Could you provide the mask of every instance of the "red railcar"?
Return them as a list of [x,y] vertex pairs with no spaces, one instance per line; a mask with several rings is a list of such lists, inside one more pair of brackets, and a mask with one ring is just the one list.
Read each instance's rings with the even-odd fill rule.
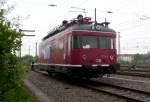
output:
[[45,70],[49,72],[49,74],[54,73],[64,73],[68,75],[79,77],[84,77],[89,78],[101,76],[105,74],[115,73],[118,68],[119,70],[119,64],[117,63],[116,46],[116,32],[108,27],[109,22],[97,23],[93,22],[92,23],[91,18],[87,17],[83,18],[83,16],[79,15],[78,18],[69,22],[65,21],[64,20],[62,25],[61,25],[49,32],[47,36],[45,36],[40,44],[39,49],[39,60],[37,64],[36,63],[36,68],[38,68],[42,70]]

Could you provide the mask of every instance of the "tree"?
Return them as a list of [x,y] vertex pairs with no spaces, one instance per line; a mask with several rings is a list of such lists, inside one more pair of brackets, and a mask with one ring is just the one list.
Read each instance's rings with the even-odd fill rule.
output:
[[3,10],[1,7],[5,4],[6,0],[0,0],[0,102],[31,102],[34,100],[29,95],[25,89],[21,80],[25,69],[21,63],[19,61],[16,55],[16,51],[20,48],[21,44],[20,37],[21,39],[22,35],[21,33],[16,31],[16,30],[11,27],[13,27],[11,23],[6,18],[4,15],[4,14],[9,13],[10,8],[6,10]]
[[0,9],[0,102],[4,100],[4,96],[5,97],[10,94],[14,86],[18,86],[19,84],[19,80],[20,80],[18,71],[17,66],[16,52],[20,45],[20,40],[21,34],[14,29],[11,28],[11,25],[9,21],[8,22],[4,16],[4,10],[2,9]]
[[26,55],[21,58],[22,59],[22,63],[25,64],[32,65],[30,64],[34,61],[34,57],[30,55]]

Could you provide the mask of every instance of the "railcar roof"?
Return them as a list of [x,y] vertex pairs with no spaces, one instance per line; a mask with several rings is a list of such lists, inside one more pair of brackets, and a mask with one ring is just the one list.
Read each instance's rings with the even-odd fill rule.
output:
[[76,24],[72,26],[72,30],[88,30],[93,31],[106,32],[114,32],[116,31],[108,27],[102,26],[100,25],[99,27],[101,28],[96,29],[94,24]]
[[[105,26],[100,23],[94,24],[92,22],[90,23],[85,23],[81,24],[83,23],[79,24],[72,24],[68,25],[70,24],[66,25],[60,26],[49,32],[48,33],[43,39],[44,40],[45,40],[50,37],[59,33],[63,31],[70,30],[68,31],[77,30],[87,30],[92,31],[107,32],[114,32],[116,31],[112,29],[107,26]],[[96,26],[97,24],[98,26],[99,27]]]

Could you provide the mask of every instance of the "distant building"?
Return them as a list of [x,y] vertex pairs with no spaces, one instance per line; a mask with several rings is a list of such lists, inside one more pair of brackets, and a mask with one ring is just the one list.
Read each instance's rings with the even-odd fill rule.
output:
[[134,60],[134,58],[135,54],[121,54],[119,55],[118,56],[118,60],[123,61],[132,62],[130,61]]

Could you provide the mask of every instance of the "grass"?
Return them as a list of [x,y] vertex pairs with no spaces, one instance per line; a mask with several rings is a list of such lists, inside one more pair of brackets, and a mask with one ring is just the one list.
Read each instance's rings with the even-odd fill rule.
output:
[[[0,102],[37,102],[35,97],[33,96],[29,90],[23,83],[23,81],[16,80],[15,80],[11,82],[7,81],[6,83],[2,85],[3,87],[4,88],[0,88]],[[30,67],[26,65],[21,65],[17,66],[19,67],[18,73],[21,73],[21,76],[20,76],[22,80],[23,80],[25,75],[30,71]]]
[[0,102],[36,102],[35,98],[33,97],[32,96],[28,90],[24,85],[20,85],[22,86],[17,86],[8,90],[6,91],[8,92],[4,92],[2,98],[1,97],[2,100]]

